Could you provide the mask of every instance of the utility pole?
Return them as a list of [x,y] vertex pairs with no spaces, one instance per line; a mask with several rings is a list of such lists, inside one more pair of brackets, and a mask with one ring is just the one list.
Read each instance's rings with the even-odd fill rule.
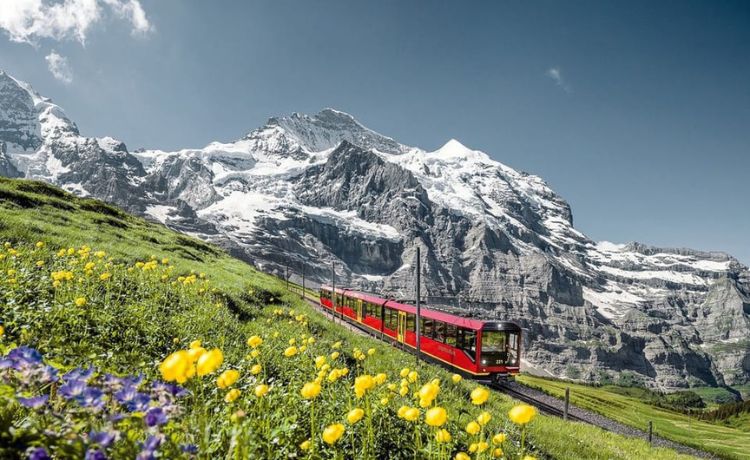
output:
[[335,290],[335,262],[332,262],[331,270],[332,288],[332,299],[333,313],[335,319],[336,317],[336,300],[337,296]]
[[289,267],[290,266],[286,265],[285,274],[286,286],[286,290],[289,291]]
[[305,299],[305,273],[306,265],[303,261],[302,268],[302,287],[301,298]]
[[421,352],[421,312],[420,293],[421,271],[420,262],[421,264],[420,247],[417,245],[416,252],[416,360],[419,361]]

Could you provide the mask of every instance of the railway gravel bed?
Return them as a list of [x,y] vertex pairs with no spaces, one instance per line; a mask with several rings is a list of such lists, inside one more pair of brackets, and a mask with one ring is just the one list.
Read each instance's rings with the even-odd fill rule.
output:
[[[562,417],[564,410],[564,401],[549,395],[539,390],[528,387],[517,382],[509,382],[502,384],[494,384],[488,385],[496,390],[504,393],[511,397],[535,406],[543,413],[554,416]],[[648,434],[644,431],[623,424],[597,413],[570,404],[568,412],[569,420],[573,422],[587,423],[611,432],[632,438],[647,439]],[[666,439],[654,434],[652,438],[652,444],[657,447],[669,448],[684,454],[707,459],[717,459],[721,457]],[[305,295],[304,299],[314,306],[321,314],[354,332],[364,335],[374,336],[374,335],[320,308],[317,300]]]

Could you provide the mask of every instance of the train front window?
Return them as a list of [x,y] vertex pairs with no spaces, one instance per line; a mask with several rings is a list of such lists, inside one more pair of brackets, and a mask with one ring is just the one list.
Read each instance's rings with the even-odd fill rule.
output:
[[487,366],[493,366],[500,365],[513,366],[517,365],[517,344],[518,338],[516,333],[504,331],[483,331],[481,345],[481,364]]
[[462,328],[458,328],[457,338],[457,342],[456,346],[460,349],[464,351],[469,358],[473,361],[475,360],[476,348],[476,340],[477,336],[476,331]]

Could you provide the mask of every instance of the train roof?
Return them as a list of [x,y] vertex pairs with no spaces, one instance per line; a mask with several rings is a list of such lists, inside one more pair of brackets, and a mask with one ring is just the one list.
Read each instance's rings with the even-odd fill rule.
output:
[[[456,325],[464,328],[476,330],[520,330],[520,326],[514,323],[505,321],[489,321],[463,317],[431,309],[428,307],[422,307],[420,313],[422,317],[430,319],[437,320]],[[346,289],[336,288],[334,292],[353,298],[359,299],[363,301],[381,305],[387,302],[388,307],[416,315],[416,306],[397,302],[394,300],[381,298],[374,295]],[[323,285],[321,289],[331,290],[331,286]]]

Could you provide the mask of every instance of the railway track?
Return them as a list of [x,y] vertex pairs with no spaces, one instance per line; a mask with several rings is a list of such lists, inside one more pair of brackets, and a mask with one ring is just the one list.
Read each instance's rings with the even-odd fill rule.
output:
[[[565,417],[564,402],[537,390],[527,387],[516,382],[495,382],[476,380],[496,391],[504,393],[510,397],[535,407],[543,414],[561,418]],[[647,433],[641,430],[620,423],[596,413],[570,404],[566,420],[582,423],[586,423],[614,433],[633,438],[647,439]],[[380,339],[378,335],[349,321],[342,321],[340,317],[320,307],[319,298],[298,289],[290,288],[289,290],[299,295],[318,311],[334,321],[339,318],[341,325],[355,332]],[[652,442],[654,446],[670,448],[682,453],[700,458],[713,459],[718,457],[706,452],[654,435]]]

